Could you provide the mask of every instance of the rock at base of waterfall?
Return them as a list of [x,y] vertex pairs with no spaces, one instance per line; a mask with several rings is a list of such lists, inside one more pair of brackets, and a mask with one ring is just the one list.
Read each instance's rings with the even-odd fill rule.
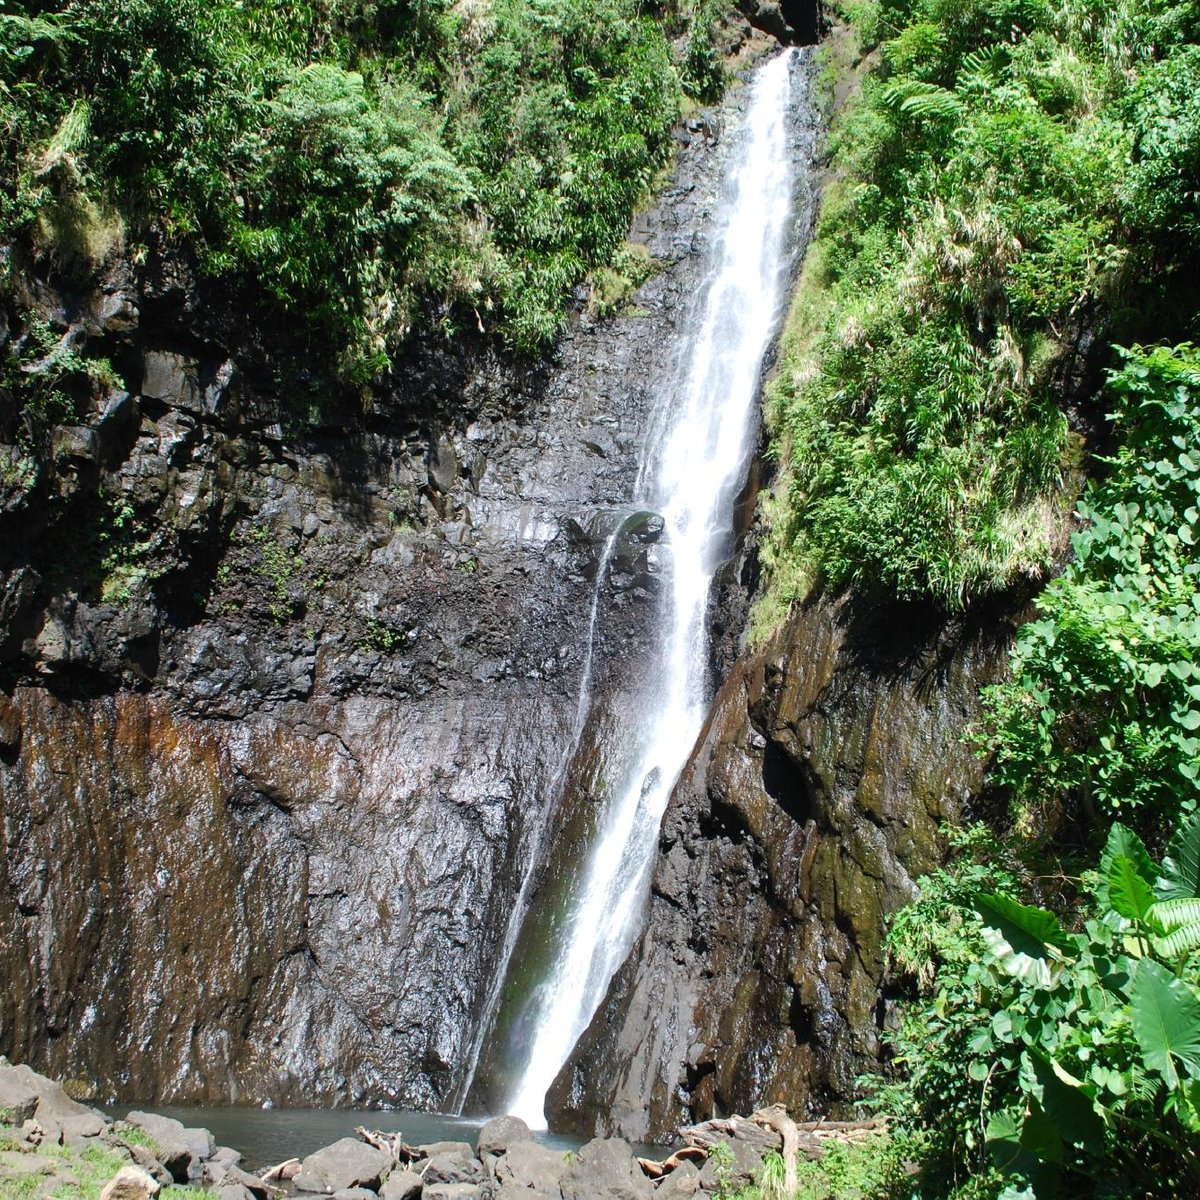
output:
[[206,1167],[205,1180],[218,1188],[222,1192],[228,1188],[240,1188],[256,1200],[268,1200],[273,1192],[272,1187],[256,1176],[251,1175],[233,1163],[209,1163]]
[[124,1166],[117,1172],[100,1193],[100,1200],[151,1200],[159,1194],[162,1186],[154,1178],[137,1166]]
[[481,1195],[481,1188],[476,1185],[465,1183],[440,1183],[425,1186],[421,1195],[423,1200],[474,1200]]
[[496,1195],[500,1197],[517,1196],[525,1199],[560,1196],[560,1179],[568,1169],[563,1155],[533,1141],[512,1144],[505,1154],[496,1161],[493,1172],[496,1185]]
[[371,1146],[356,1138],[346,1137],[307,1156],[294,1180],[296,1190],[303,1192],[332,1193],[354,1187],[363,1186],[378,1189],[392,1162],[390,1154]]
[[760,1151],[741,1138],[734,1138],[723,1143],[729,1148],[732,1161],[721,1164],[711,1157],[705,1163],[700,1172],[700,1185],[708,1190],[717,1191],[723,1187],[727,1189],[732,1185],[736,1187],[751,1183],[761,1170],[764,1161]]
[[90,1138],[99,1135],[108,1123],[101,1113],[70,1098],[59,1084],[24,1065],[13,1065],[0,1057],[0,1106],[7,1110],[13,1123],[20,1125],[31,1119],[35,1120],[45,1138],[55,1144],[72,1138]]
[[639,1166],[628,1143],[622,1139],[597,1138],[583,1146],[561,1180],[561,1189],[564,1200],[642,1200],[653,1195],[653,1187]]
[[700,1189],[700,1172],[692,1162],[684,1162],[664,1177],[662,1181],[655,1191],[656,1200],[682,1200],[695,1196]]
[[487,1122],[480,1130],[476,1143],[476,1153],[480,1159],[486,1163],[485,1155],[498,1156],[505,1154],[511,1147],[520,1142],[531,1142],[533,1138],[532,1131],[526,1122],[519,1117],[513,1116],[503,1116]]
[[177,1120],[152,1113],[134,1110],[128,1113],[125,1119],[128,1124],[137,1128],[149,1137],[153,1143],[156,1156],[171,1174],[176,1182],[184,1183],[188,1181],[195,1156],[185,1127]]
[[455,1149],[431,1155],[426,1160],[421,1171],[427,1184],[442,1183],[478,1183],[482,1177],[481,1165],[474,1157],[470,1149]]
[[174,1183],[174,1177],[168,1169],[149,1148],[136,1142],[122,1141],[133,1160],[134,1164],[153,1176],[159,1183],[165,1186]]
[[416,1171],[409,1169],[399,1169],[394,1171],[387,1177],[380,1195],[380,1200],[414,1200],[421,1195],[424,1181],[421,1175]]

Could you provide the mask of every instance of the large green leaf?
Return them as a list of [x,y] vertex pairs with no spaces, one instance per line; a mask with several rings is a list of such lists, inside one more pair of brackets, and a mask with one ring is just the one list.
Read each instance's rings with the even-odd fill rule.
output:
[[1174,836],[1162,864],[1161,875],[1156,885],[1157,894],[1164,899],[1186,899],[1200,896],[1200,814],[1196,814],[1181,824]]
[[997,1168],[1006,1173],[1021,1171],[1030,1165],[1028,1153],[1022,1145],[1021,1137],[1024,1120],[1023,1116],[1010,1108],[990,1114],[985,1133],[989,1151]]
[[1122,853],[1109,857],[1105,879],[1109,904],[1116,913],[1129,920],[1143,922],[1154,906],[1155,895],[1149,880],[1141,874],[1133,859]]
[[1083,1081],[1073,1077],[1056,1063],[1036,1050],[1031,1050],[1030,1058],[1036,1079],[1042,1090],[1042,1107],[1062,1139],[1095,1152],[1101,1152],[1104,1144],[1104,1128],[1102,1119],[1096,1112],[1090,1092],[1094,1089]]
[[1145,1066],[1161,1075],[1173,1091],[1178,1087],[1181,1079],[1176,1063],[1182,1063],[1189,1076],[1200,1076],[1200,1001],[1192,989],[1160,963],[1145,958],[1137,967],[1130,993],[1130,1013],[1131,1023]]
[[1059,1128],[1052,1115],[1046,1112],[1036,1101],[1031,1099],[1021,1131],[1020,1144],[1025,1151],[1036,1158],[1046,1162],[1061,1164],[1064,1160],[1063,1138]]
[[1054,951],[1071,946],[1069,938],[1053,914],[1041,908],[1023,905],[1007,897],[992,893],[976,896],[974,903],[983,923],[983,936],[990,952],[1008,973],[1037,987],[1048,987],[1051,980],[1051,966],[1058,956]]
[[1154,885],[1159,873],[1139,836],[1121,823],[1117,822],[1111,826],[1099,864],[1100,873],[1103,878],[1107,878],[1111,871],[1113,863],[1117,858],[1124,857],[1129,860],[1137,874],[1149,885]]

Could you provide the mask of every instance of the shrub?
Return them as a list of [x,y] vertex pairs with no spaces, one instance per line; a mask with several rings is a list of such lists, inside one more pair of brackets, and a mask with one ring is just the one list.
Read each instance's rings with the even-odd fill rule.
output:
[[1077,510],[1082,527],[1073,537],[1075,559],[1039,600],[1040,617],[1020,630],[1012,661],[1012,681],[987,692],[990,719],[986,741],[996,754],[993,775],[1045,832],[1067,822],[1083,834],[1121,815],[1134,819],[1152,840],[1195,805],[1200,784],[1200,569],[1195,548],[1200,533],[1200,355],[1193,347],[1123,351],[1124,366],[1110,373],[1109,388],[1123,445],[1108,463],[1109,475],[1091,488]]

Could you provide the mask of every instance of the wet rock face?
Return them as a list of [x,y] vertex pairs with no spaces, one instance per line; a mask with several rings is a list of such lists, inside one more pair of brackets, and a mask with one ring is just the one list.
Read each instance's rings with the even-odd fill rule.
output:
[[778,1101],[795,1113],[826,1113],[853,1095],[853,1077],[879,1059],[879,1033],[888,1016],[882,943],[886,914],[913,897],[913,880],[941,861],[941,825],[960,821],[981,781],[981,768],[961,734],[979,714],[978,689],[1002,673],[1013,626],[1001,612],[949,624],[927,613],[858,611],[846,602],[819,600],[799,610],[766,648],[733,668],[664,818],[646,931],[610,987],[608,997],[551,1090],[546,1107],[553,1127],[587,1136],[601,1131],[646,1140],[695,1120]]
[[[32,316],[78,354],[107,360],[113,372],[72,397],[72,418],[30,453],[11,396],[0,395],[0,1051],[118,1099],[302,1103],[373,1102],[445,1108],[461,1084],[513,905],[572,744],[598,560],[606,537],[629,512],[655,379],[697,279],[696,261],[716,199],[717,120],[682,131],[675,179],[633,232],[663,267],[615,321],[593,322],[584,295],[556,363],[516,364],[482,341],[418,342],[364,409],[307,372],[297,331],[247,320],[235,297],[212,295],[187,262],[158,251],[72,290],[40,263],[20,262],[0,323],[4,351],[30,361]],[[656,516],[631,521],[601,595],[593,672],[599,684],[644,661],[656,602]]]

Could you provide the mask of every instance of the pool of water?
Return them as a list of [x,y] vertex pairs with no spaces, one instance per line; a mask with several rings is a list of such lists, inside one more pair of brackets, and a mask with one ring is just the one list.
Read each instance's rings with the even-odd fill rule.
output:
[[[414,1146],[443,1140],[464,1141],[473,1145],[483,1121],[422,1112],[351,1109],[266,1109],[250,1107],[195,1107],[126,1105],[108,1110],[116,1118],[135,1108],[174,1118],[188,1126],[209,1129],[219,1145],[230,1146],[243,1154],[246,1167],[260,1170],[292,1157],[302,1157],[345,1136],[354,1136],[355,1126],[391,1133],[401,1133],[407,1143]],[[539,1132],[537,1141],[560,1150],[577,1149],[580,1140]]]

